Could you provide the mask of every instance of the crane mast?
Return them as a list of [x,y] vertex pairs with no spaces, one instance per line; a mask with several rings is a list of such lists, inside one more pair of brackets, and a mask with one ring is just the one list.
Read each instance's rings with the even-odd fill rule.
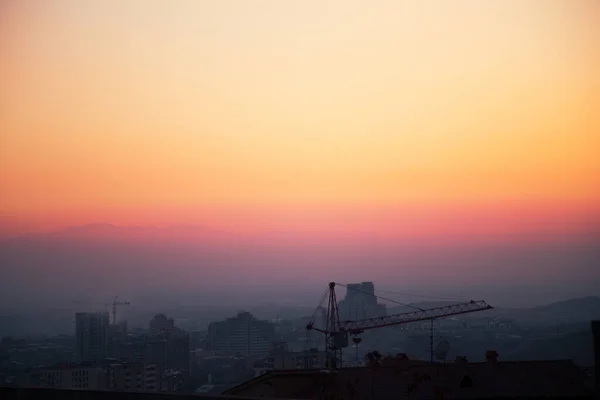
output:
[[347,335],[345,344],[339,340],[344,338],[338,333],[340,332],[339,328],[340,324],[338,304],[336,299],[335,286],[335,282],[329,282],[329,289],[328,303],[327,316],[327,322],[325,335],[326,339],[326,347],[330,352],[327,366],[333,369],[337,368],[338,359],[341,364],[342,349],[347,346]]
[[327,316],[326,325],[323,330],[314,326],[314,320],[307,325],[306,330],[313,330],[325,334],[326,344],[326,350],[329,354],[328,368],[334,369],[341,364],[342,349],[348,346],[348,334],[357,335],[367,330],[421,321],[432,320],[453,316],[493,309],[493,307],[482,300],[461,303],[428,309],[419,309],[415,311],[352,321],[339,321],[339,311],[335,291],[336,282],[329,282],[329,290]]
[[115,296],[115,297],[112,304],[112,322],[113,324],[117,324],[117,319],[116,317],[117,313],[117,306],[123,306],[130,305],[130,302],[121,302],[117,301],[118,297],[119,296]]

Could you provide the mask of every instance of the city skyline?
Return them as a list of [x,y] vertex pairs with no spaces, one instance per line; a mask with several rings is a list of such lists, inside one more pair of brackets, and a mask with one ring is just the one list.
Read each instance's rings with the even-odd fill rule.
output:
[[600,0],[303,0],[0,0],[0,398],[112,397],[293,399],[482,398],[592,398],[600,386],[600,144]]

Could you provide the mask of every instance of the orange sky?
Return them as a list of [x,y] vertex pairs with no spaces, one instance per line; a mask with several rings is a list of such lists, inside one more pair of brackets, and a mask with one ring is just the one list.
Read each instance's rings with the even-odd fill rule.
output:
[[597,218],[600,195],[600,2],[592,0],[334,1],[255,1],[61,0],[4,1],[0,6],[0,215],[28,221],[29,227],[103,221],[117,223],[177,223],[210,219],[210,223],[235,225],[252,218],[302,221],[337,210],[342,217],[386,219],[404,210],[414,217],[435,210],[459,217],[477,210],[517,219],[540,210],[579,227],[587,217]]

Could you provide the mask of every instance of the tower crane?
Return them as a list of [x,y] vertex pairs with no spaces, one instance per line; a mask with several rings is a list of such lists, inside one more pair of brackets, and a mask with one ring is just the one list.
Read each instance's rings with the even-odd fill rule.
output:
[[306,327],[308,331],[312,330],[325,334],[326,350],[331,358],[327,367],[334,369],[341,363],[342,349],[348,347],[348,339],[350,334],[357,335],[367,330],[421,321],[432,320],[452,316],[493,309],[493,307],[482,300],[461,303],[428,309],[422,309],[418,308],[414,311],[372,318],[357,320],[340,321],[338,305],[335,290],[336,282],[330,282],[328,286],[328,294],[327,321],[324,329],[315,327],[314,316]]
[[117,313],[117,306],[125,306],[130,305],[130,302],[117,302],[118,296],[115,296],[114,300],[112,304],[112,323],[115,324],[117,323],[116,315]]
[[117,321],[116,317],[117,311],[117,306],[123,306],[130,305],[130,302],[126,302],[118,301],[118,296],[115,296],[115,297],[112,303],[97,303],[89,301],[74,301],[71,303],[78,304],[90,304],[103,305],[105,308],[107,312],[108,310],[108,306],[112,306],[112,318],[111,323],[116,325]]

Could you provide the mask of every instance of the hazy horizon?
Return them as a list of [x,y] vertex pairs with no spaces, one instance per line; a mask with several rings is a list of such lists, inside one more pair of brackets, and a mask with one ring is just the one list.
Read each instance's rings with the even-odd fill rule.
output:
[[[67,308],[72,300],[84,299],[105,302],[116,296],[145,299],[138,307],[151,307],[155,304],[236,306],[286,302],[298,306],[313,306],[330,280],[338,282],[375,281],[378,289],[413,294],[417,296],[383,295],[400,302],[440,299],[446,297],[461,299],[483,299],[504,307],[529,307],[576,297],[600,295],[600,281],[594,268],[599,252],[599,236],[592,233],[578,238],[522,235],[520,243],[513,238],[472,236],[472,243],[467,236],[454,241],[441,241],[437,236],[392,238],[361,231],[340,237],[337,232],[319,235],[316,241],[302,235],[267,232],[261,235],[244,235],[192,225],[180,227],[127,227],[103,224],[74,227],[50,232],[26,235],[0,241],[0,257],[4,263],[5,278],[0,284],[7,309],[15,309],[19,303],[27,309],[38,308],[51,301],[54,308]],[[525,267],[531,273],[528,278],[521,274]],[[44,274],[44,279],[39,281],[30,278]],[[46,273],[52,264],[52,274]]]

